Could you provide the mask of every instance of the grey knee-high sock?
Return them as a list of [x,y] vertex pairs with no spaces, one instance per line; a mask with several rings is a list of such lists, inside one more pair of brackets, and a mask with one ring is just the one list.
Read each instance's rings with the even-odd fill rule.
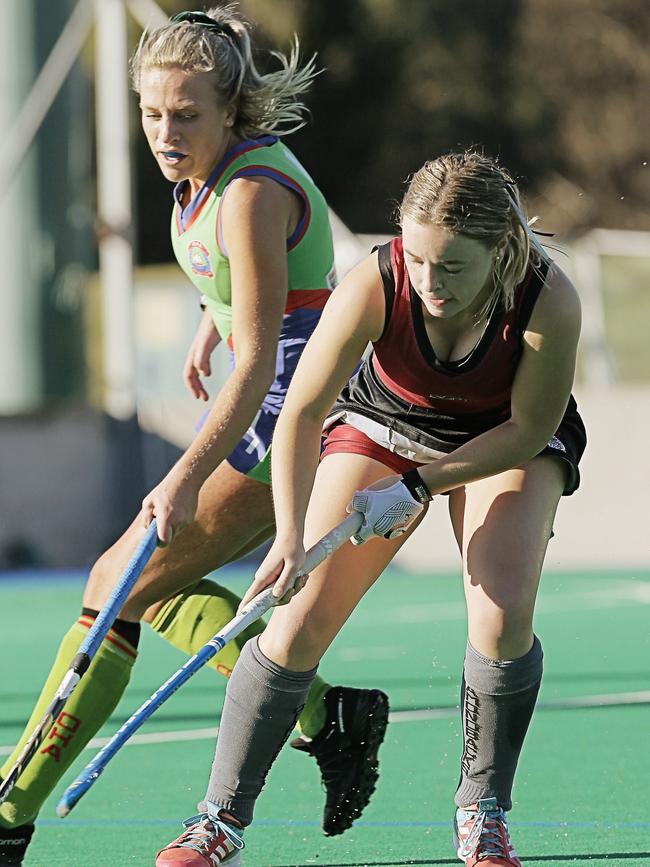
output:
[[505,810],[512,809],[511,790],[520,752],[534,709],[542,675],[543,657],[541,644],[535,636],[532,647],[525,656],[511,661],[492,660],[481,655],[468,642],[461,694],[461,708],[464,742],[459,785],[455,797],[457,807],[469,806],[481,798],[496,797],[498,804]]
[[[255,636],[244,646],[228,683],[215,754],[205,800],[231,813],[246,827],[252,822],[254,805],[274,760],[293,729],[304,704],[317,668],[304,672],[289,671],[268,659],[259,648],[258,640]],[[206,809],[203,803],[198,809]]]

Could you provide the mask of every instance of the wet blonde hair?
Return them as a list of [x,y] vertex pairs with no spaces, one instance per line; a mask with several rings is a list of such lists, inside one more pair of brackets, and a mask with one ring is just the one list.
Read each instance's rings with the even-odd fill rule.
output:
[[494,289],[479,316],[487,315],[500,303],[507,311],[513,307],[515,286],[524,278],[530,262],[537,266],[549,257],[536,239],[524,214],[517,185],[509,173],[495,161],[475,151],[451,153],[426,163],[412,176],[398,212],[400,226],[406,217],[421,224],[432,223],[480,242],[489,250],[494,248],[495,258],[492,273]]
[[161,67],[177,67],[190,72],[214,72],[217,98],[226,106],[232,106],[235,110],[233,129],[241,138],[254,138],[265,134],[286,135],[304,126],[308,111],[299,97],[307,91],[317,73],[314,56],[300,69],[299,45],[296,37],[288,56],[276,51],[268,52],[280,62],[281,69],[264,75],[259,73],[253,59],[249,24],[239,15],[235,4],[210,8],[197,17],[207,16],[216,23],[216,27],[185,20],[171,20],[160,28],[144,32],[130,63],[131,81],[134,90],[139,94],[141,75],[146,69]]

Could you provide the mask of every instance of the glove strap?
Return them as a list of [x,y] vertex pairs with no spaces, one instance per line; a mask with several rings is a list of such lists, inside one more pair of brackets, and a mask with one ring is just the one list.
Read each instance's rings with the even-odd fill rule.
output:
[[427,487],[418,470],[414,468],[408,471],[401,476],[402,481],[411,494],[419,503],[424,504],[432,500],[432,496]]

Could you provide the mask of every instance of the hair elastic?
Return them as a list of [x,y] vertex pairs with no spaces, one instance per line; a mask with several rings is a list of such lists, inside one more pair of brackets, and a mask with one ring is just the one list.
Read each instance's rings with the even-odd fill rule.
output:
[[215,31],[218,33],[234,38],[235,34],[233,30],[228,24],[217,21],[204,13],[189,11],[184,11],[173,16],[170,21],[174,23],[180,23],[185,22],[202,26]]

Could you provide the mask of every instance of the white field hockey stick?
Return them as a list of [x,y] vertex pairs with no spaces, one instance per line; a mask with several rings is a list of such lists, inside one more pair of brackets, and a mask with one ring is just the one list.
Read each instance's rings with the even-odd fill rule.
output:
[[[102,748],[64,792],[56,808],[57,816],[64,818],[98,778],[108,763],[123,745],[156,710],[209,660],[229,642],[272,607],[280,601],[272,594],[272,586],[262,591],[252,601],[163,684],[120,728],[107,744]],[[358,512],[354,512],[329,532],[307,552],[302,574],[310,572],[347,541],[360,529],[364,517]]]
[[0,784],[0,805],[6,800],[21,775],[38,750],[63,709],[68,699],[87,670],[95,654],[118,615],[132,588],[144,569],[157,545],[157,529],[155,519],[150,525],[109,596],[72,661],[53,698],[4,780]]

